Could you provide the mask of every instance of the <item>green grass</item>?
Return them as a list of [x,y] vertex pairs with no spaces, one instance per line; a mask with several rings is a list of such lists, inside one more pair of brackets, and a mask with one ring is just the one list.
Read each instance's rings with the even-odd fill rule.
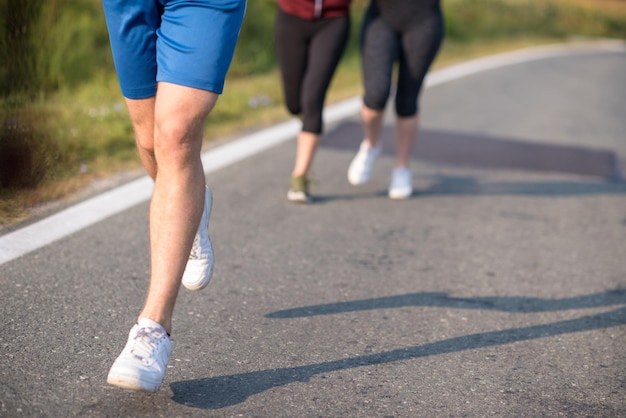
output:
[[[0,154],[14,143],[27,144],[31,165],[24,170],[26,180],[16,187],[0,183],[0,225],[9,225],[28,218],[33,207],[52,200],[66,199],[94,180],[108,177],[122,171],[141,170],[135,149],[130,121],[119,90],[106,40],[106,30],[99,8],[100,0],[76,0],[70,3],[51,0],[41,3],[49,9],[42,15],[49,21],[36,26],[38,36],[48,27],[47,55],[42,50],[39,62],[47,75],[37,82],[37,91],[12,91],[9,82],[0,90]],[[433,67],[438,68],[471,58],[532,45],[557,42],[575,36],[626,38],[626,0],[443,0],[446,19],[446,41]],[[206,126],[205,136],[207,142],[264,127],[289,118],[282,102],[282,93],[272,47],[272,25],[275,1],[255,0],[249,2],[248,15],[224,91]],[[353,30],[349,48],[335,76],[328,95],[327,104],[361,94],[360,67],[357,44],[359,23],[365,0],[356,0],[353,10]],[[15,70],[0,62],[0,75]],[[0,30],[0,46],[7,44],[8,35]],[[0,17],[6,8],[5,0],[0,0]],[[26,136],[15,142],[16,129]],[[49,20],[52,12],[58,18],[55,24]],[[257,106],[250,106],[255,102],[263,102]]]

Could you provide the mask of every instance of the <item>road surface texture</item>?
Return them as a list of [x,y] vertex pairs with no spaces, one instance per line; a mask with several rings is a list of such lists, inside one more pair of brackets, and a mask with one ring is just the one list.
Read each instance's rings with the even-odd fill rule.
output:
[[165,382],[156,394],[133,393],[105,384],[109,367],[120,352],[145,296],[149,266],[147,209],[145,201],[0,265],[0,319],[0,417],[208,417],[522,417],[626,417],[626,186],[620,177],[626,155],[626,49],[589,46],[473,73],[429,86],[422,95],[422,127],[413,165],[416,194],[406,202],[387,199],[386,191],[393,162],[393,116],[387,119],[384,151],[367,186],[352,187],[346,180],[347,167],[363,135],[357,113],[329,124],[313,168],[315,204],[306,206],[287,203],[286,195],[296,142],[287,140],[207,175],[215,197],[210,229],[217,261],[212,285],[197,294],[181,289],[173,326],[173,353]]

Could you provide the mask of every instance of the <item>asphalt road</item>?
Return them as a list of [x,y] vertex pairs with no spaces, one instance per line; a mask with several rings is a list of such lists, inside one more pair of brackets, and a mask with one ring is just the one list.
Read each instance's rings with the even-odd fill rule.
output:
[[330,125],[314,166],[316,204],[305,206],[287,203],[285,196],[296,142],[289,140],[208,175],[214,193],[214,208],[210,226],[217,262],[212,284],[199,294],[181,290],[174,321],[173,353],[165,382],[156,394],[131,393],[105,384],[107,371],[120,351],[145,295],[148,273],[147,206],[145,202],[0,266],[0,417],[134,416],[357,417],[565,416],[626,417],[626,183],[618,181],[626,156],[626,50],[584,49],[488,70],[430,87],[422,95],[422,128],[413,166],[416,196],[400,203],[386,198],[393,148],[392,117],[385,131],[385,153],[376,165],[371,183],[356,188],[347,183],[346,170],[362,135],[357,115]]

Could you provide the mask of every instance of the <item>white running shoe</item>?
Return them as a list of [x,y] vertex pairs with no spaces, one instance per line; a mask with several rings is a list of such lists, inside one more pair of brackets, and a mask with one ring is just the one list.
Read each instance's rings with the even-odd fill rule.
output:
[[212,195],[211,191],[208,187],[206,188],[204,209],[198,230],[194,239],[191,252],[182,278],[182,284],[188,289],[193,291],[200,290],[208,285],[213,274],[214,262],[214,254],[208,231],[208,226],[212,205]]
[[369,181],[374,164],[382,149],[382,141],[379,140],[377,146],[372,147],[365,141],[362,142],[358,152],[350,164],[348,171],[348,181],[353,185],[359,185],[364,184]]
[[131,328],[127,343],[119,357],[115,361],[108,374],[107,383],[126,389],[151,392],[156,392],[164,379],[172,348],[170,339],[164,328],[158,323],[147,318],[142,318]]
[[412,174],[410,169],[406,167],[398,167],[393,169],[389,186],[388,194],[391,199],[405,199],[411,196],[413,192],[412,183]]

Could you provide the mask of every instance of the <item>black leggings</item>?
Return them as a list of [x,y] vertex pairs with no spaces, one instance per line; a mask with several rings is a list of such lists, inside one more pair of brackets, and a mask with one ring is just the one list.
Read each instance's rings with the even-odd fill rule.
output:
[[282,81],[287,109],[294,115],[302,114],[302,131],[321,134],[323,125],[322,114],[326,93],[336,68],[345,49],[349,34],[350,21],[348,16],[328,18],[311,21],[302,19],[296,16],[285,13],[279,7],[276,17],[274,31],[276,52],[282,75]]
[[[363,79],[364,79],[364,105],[375,110],[383,110],[389,97],[392,78],[393,63],[399,61],[395,103],[396,114],[401,117],[410,117],[418,114],[418,99],[424,78],[438,51],[443,38],[443,19],[438,2],[424,2],[424,9],[413,15],[412,22],[402,27],[394,27],[381,16],[375,1],[372,1],[366,13],[363,24],[361,38]],[[414,3],[419,0],[408,0]],[[413,3],[412,7],[418,4]]]

